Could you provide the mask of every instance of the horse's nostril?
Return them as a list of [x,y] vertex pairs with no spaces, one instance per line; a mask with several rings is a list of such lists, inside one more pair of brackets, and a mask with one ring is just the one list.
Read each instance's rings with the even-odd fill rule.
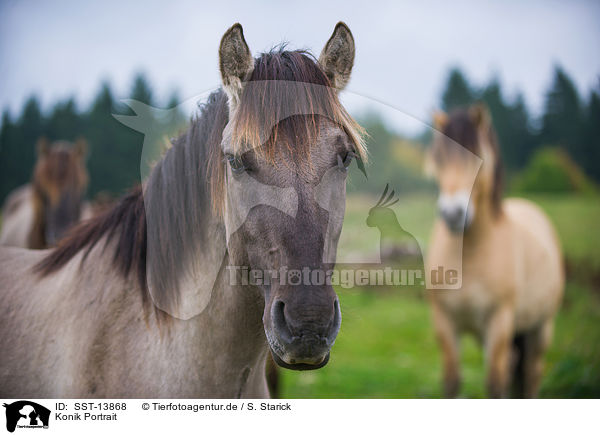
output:
[[[294,318],[292,313],[289,313],[290,307],[280,300],[275,300],[272,305],[271,310],[271,319],[273,329],[278,338],[283,344],[292,348],[297,348],[310,353],[315,349],[329,347],[334,343],[340,328],[341,322],[341,313],[338,301],[336,297],[328,311],[325,306],[317,307],[310,307],[306,308],[298,314],[298,318]],[[311,313],[311,316],[306,316],[305,312],[309,311],[308,308],[318,309],[318,312]],[[295,309],[300,312],[300,307]]]
[[272,318],[274,327],[277,332],[279,337],[289,344],[292,340],[292,334],[286,320],[284,310],[285,306],[284,301],[278,300],[274,302],[272,310]]

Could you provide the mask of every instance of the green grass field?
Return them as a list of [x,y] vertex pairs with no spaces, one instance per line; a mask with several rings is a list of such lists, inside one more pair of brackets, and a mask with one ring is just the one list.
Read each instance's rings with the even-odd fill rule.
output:
[[[295,372],[281,369],[281,396],[288,398],[433,398],[440,397],[441,360],[439,351],[434,339],[428,307],[422,295],[397,292],[374,292],[359,288],[351,289],[339,289],[343,318],[342,328],[332,352],[330,363],[324,369],[308,372]],[[600,397],[600,283],[598,279],[600,267],[600,235],[598,231],[600,219],[600,200],[596,197],[557,197],[537,196],[532,198],[548,213],[557,227],[569,266],[569,277],[563,305],[556,319],[555,337],[546,359],[546,370],[541,392],[541,397]],[[484,361],[480,348],[472,338],[464,337],[462,341],[462,397],[476,398],[485,397],[484,384]],[[343,231],[353,236],[344,240],[343,249],[349,250],[360,248],[362,242],[367,250],[377,249],[362,230],[365,217],[363,203],[373,204],[373,198],[356,197],[349,199]],[[403,210],[408,210],[402,221],[408,221],[418,234],[427,234],[432,222],[431,200],[420,198],[406,199]]]

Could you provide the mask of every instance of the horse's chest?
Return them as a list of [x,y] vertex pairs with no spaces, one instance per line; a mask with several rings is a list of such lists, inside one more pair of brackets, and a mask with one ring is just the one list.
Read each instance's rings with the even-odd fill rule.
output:
[[470,330],[474,332],[482,332],[486,327],[492,314],[501,306],[514,303],[515,293],[515,264],[513,256],[513,238],[505,225],[498,225],[483,237],[464,241],[462,257],[448,255],[441,260],[444,265],[451,260],[458,261],[458,269],[461,277],[462,285],[460,289],[440,292],[436,298],[460,330]]
[[463,264],[462,277],[462,288],[445,292],[441,299],[442,304],[461,329],[470,330],[476,332],[484,329],[490,316],[496,308],[506,301],[510,300],[512,293],[512,287],[511,280],[504,275],[509,264],[497,264],[493,267],[490,261],[486,262],[469,263]]
[[486,282],[479,280],[463,280],[463,285],[461,289],[448,291],[440,298],[440,302],[455,321],[463,329],[474,330],[479,329],[485,324],[489,314],[495,304],[494,298],[486,289]]

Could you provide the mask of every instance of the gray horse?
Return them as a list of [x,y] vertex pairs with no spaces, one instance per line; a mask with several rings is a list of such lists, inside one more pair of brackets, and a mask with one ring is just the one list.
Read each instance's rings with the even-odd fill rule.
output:
[[365,159],[362,131],[341,106],[337,93],[347,84],[354,61],[354,41],[348,26],[339,22],[317,61],[308,52],[275,50],[253,59],[238,23],[224,34],[218,54],[223,88],[210,96],[186,133],[179,137],[155,166],[143,186],[126,195],[114,208],[79,225],[57,248],[43,252],[4,247],[0,252],[2,311],[0,315],[0,395],[7,397],[266,397],[265,361],[269,351],[280,366],[298,370],[315,369],[326,365],[341,322],[340,304],[330,282],[301,282],[279,279],[245,282],[242,272],[285,270],[331,273],[344,209],[346,171],[352,159]]

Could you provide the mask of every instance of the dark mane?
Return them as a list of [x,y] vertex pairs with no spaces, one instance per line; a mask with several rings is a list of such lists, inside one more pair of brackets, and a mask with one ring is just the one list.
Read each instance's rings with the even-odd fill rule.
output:
[[[161,278],[163,292],[157,292],[152,296],[165,299],[156,301],[160,306],[171,306],[176,303],[177,292],[165,290],[178,287],[174,283],[188,253],[203,236],[201,229],[206,217],[210,212],[207,171],[208,163],[219,147],[222,131],[227,121],[227,109],[226,96],[221,89],[209,95],[207,102],[201,106],[199,115],[193,119],[188,131],[180,136],[153,169],[144,188],[137,187],[119,201],[115,207],[75,227],[35,268],[44,277],[60,269],[81,251],[84,251],[83,263],[92,249],[102,240],[107,244],[114,239],[116,242],[111,262],[124,277],[135,271],[144,302],[148,300],[148,270],[171,271]],[[161,255],[147,256],[148,238],[163,241]],[[148,226],[147,216],[159,221]]]
[[129,274],[132,269],[136,269],[141,286],[145,288],[146,282],[145,272],[146,266],[145,260],[146,246],[146,224],[142,191],[138,186],[130,193],[122,198],[116,206],[74,227],[55,249],[50,252],[44,259],[35,266],[36,270],[45,276],[60,269],[81,251],[84,251],[83,262],[89,253],[103,237],[107,235],[107,243],[114,237],[118,237],[113,258],[113,263],[123,275]]
[[[207,239],[204,229],[212,214],[211,208],[218,210],[224,194],[224,158],[221,146],[223,131],[229,120],[229,111],[226,94],[220,89],[210,95],[187,131],[177,139],[153,169],[143,189],[139,187],[126,196],[112,209],[74,228],[67,237],[35,267],[43,277],[57,271],[83,250],[85,259],[94,246],[105,239],[104,244],[116,240],[111,262],[124,277],[135,271],[144,302],[148,300],[148,282],[152,282],[154,300],[159,307],[171,307],[177,304],[178,279],[186,266],[186,262]],[[340,105],[336,92],[329,85],[329,80],[316,61],[305,52],[276,50],[259,56],[255,61],[255,69],[248,82],[259,82],[259,92],[246,92],[242,96],[236,116],[236,132],[249,138],[259,130],[261,125],[273,125],[269,141],[260,148],[267,154],[273,154],[275,138],[308,138],[315,133],[315,114],[295,116],[269,124],[271,114],[279,112],[293,98],[303,104],[322,105],[326,115],[341,123],[355,141],[359,152],[364,153],[359,128]],[[318,84],[322,94],[311,94],[310,86],[307,95],[272,92],[273,88],[261,84],[274,80]],[[302,141],[293,140],[294,152],[303,149]]]
[[[444,126],[442,131],[443,135],[438,142],[438,146],[434,148],[434,158],[439,162],[457,149],[454,143],[458,144],[463,148],[483,159],[483,152],[480,146],[479,141],[477,126],[474,122],[471,115],[467,109],[458,108],[449,113],[448,121]],[[503,189],[503,165],[496,134],[491,122],[488,122],[489,127],[486,133],[487,137],[487,141],[490,146],[494,159],[492,197],[492,204],[493,210],[496,216],[501,213],[501,204]]]
[[477,127],[473,122],[467,110],[463,109],[456,109],[450,112],[448,121],[443,130],[443,134],[471,152],[481,157],[481,153],[479,148]]

